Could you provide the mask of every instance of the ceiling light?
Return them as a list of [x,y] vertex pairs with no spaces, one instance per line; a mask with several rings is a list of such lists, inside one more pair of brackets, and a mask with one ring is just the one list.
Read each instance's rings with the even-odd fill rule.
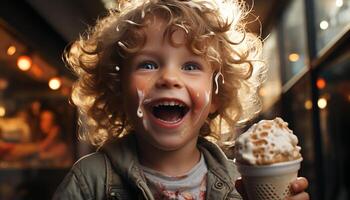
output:
[[320,79],[317,79],[316,84],[317,88],[320,89],[324,89],[326,85],[326,81],[322,78],[318,78]]
[[338,7],[342,7],[343,5],[343,0],[336,0],[336,6]]
[[10,56],[14,55],[16,52],[16,47],[11,45],[12,46],[9,46],[7,50],[7,54]]
[[6,111],[5,107],[1,106],[0,107],[0,117],[4,117],[6,113]]
[[59,89],[61,86],[61,80],[59,78],[55,77],[56,78],[52,78],[50,79],[48,84],[49,84],[50,89],[55,90]]
[[299,59],[300,58],[299,54],[295,53],[291,53],[288,58],[289,58],[289,61],[293,62],[297,62]]
[[320,27],[322,30],[326,30],[328,28],[329,24],[326,20],[324,20],[320,22]]
[[312,101],[310,100],[306,100],[304,104],[305,109],[307,110],[311,110],[312,108]]
[[327,104],[327,100],[324,98],[319,98],[317,103],[319,108],[322,109],[326,108]]
[[20,56],[17,61],[17,64],[18,68],[22,70],[22,71],[26,71],[29,70],[32,64],[32,59],[28,56],[22,55],[24,56]]

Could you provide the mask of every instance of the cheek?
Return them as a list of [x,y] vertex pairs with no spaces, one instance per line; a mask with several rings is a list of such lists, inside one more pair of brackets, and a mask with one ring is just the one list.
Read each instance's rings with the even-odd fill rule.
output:
[[149,91],[148,85],[150,85],[150,80],[144,77],[136,76],[130,78],[128,83],[126,85],[124,96],[123,98],[128,111],[130,117],[133,117],[137,115],[137,111],[140,105],[140,101],[143,101],[146,94],[147,96],[148,92],[148,89]]
[[142,90],[142,91],[146,88],[144,88],[147,82],[146,80],[138,77],[136,77],[131,79],[130,80],[130,89],[133,90]]
[[140,92],[145,93],[147,89],[146,87],[147,85],[147,80],[141,78],[135,77],[131,78],[130,78],[128,83],[126,83],[126,85],[125,92],[122,94],[127,94],[124,96],[124,100],[126,104],[134,104],[139,102],[139,94]]
[[207,108],[211,101],[212,91],[212,86],[209,81],[209,83],[201,84],[193,84],[188,87],[192,102],[195,110],[201,110]]
[[[139,90],[140,91],[144,91],[142,92],[147,93],[149,89],[149,87],[153,84],[154,80],[155,79],[151,76],[146,76],[142,75],[140,76],[135,76],[131,78],[130,77],[129,84],[129,90],[135,91]],[[137,93],[138,92],[134,93],[137,94]]]

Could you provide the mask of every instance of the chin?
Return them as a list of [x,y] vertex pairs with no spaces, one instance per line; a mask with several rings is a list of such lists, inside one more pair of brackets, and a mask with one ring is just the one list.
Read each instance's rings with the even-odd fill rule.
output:
[[169,136],[153,138],[152,140],[153,146],[161,150],[168,151],[174,151],[183,148],[188,145],[192,142],[193,138],[184,137],[178,136],[176,136],[172,135],[174,136]]
[[155,147],[160,150],[165,151],[174,151],[180,149],[184,146],[184,144],[180,144],[172,142],[170,143],[158,143],[154,144]]

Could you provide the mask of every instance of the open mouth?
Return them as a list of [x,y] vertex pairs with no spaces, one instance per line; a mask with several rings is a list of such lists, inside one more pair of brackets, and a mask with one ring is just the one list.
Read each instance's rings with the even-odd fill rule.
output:
[[154,117],[158,119],[167,123],[175,123],[181,121],[185,115],[186,115],[189,110],[189,108],[185,103],[178,101],[170,100],[172,101],[160,101],[154,104],[153,105],[151,110]]

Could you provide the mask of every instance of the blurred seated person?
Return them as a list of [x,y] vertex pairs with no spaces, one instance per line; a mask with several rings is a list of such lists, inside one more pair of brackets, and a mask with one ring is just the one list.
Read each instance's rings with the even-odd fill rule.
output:
[[26,143],[14,143],[0,142],[0,151],[1,160],[14,161],[22,160],[27,159],[37,159],[41,162],[46,162],[42,164],[53,166],[66,167],[71,165],[72,161],[72,157],[67,144],[63,140],[60,128],[60,126],[58,125],[56,117],[53,111],[49,110],[43,110],[40,114],[40,120],[39,124],[40,128],[40,132],[33,135],[33,141]]
[[0,118],[0,139],[6,142],[17,143],[30,142],[31,138],[31,132],[30,127],[27,120],[28,118],[26,111],[19,111],[16,116],[12,117]]

